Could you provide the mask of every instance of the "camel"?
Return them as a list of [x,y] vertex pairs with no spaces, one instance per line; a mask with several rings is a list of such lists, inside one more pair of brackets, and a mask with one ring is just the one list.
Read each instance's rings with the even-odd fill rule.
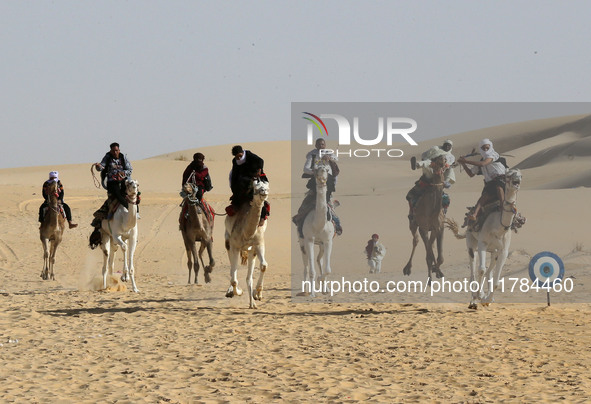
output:
[[[304,266],[304,281],[309,278],[311,286],[310,296],[315,297],[315,285],[316,279],[320,281],[320,286],[322,286],[327,277],[331,272],[330,262],[332,247],[332,242],[335,232],[334,224],[328,216],[328,207],[326,199],[327,191],[327,181],[330,168],[329,164],[319,164],[314,173],[316,181],[316,190],[315,209],[309,212],[305,218],[302,227],[303,238],[299,238],[299,242]],[[319,274],[318,279],[316,277],[316,272],[314,256],[314,244],[319,245],[319,253],[316,260],[318,264]]]
[[[443,179],[446,166],[446,158],[444,154],[432,160],[433,175],[431,183],[425,185],[425,190],[418,200],[414,208],[414,214],[409,221],[409,228],[413,237],[413,248],[408,262],[402,271],[404,275],[411,275],[412,260],[418,241],[417,229],[424,243],[426,251],[426,259],[428,270],[428,283],[430,284],[433,272],[438,279],[444,276],[440,269],[440,267],[444,261],[442,253],[444,226],[444,213],[442,205],[443,185]],[[436,239],[437,243],[437,258],[436,260],[433,251],[433,244]]]
[[[473,291],[469,308],[476,310],[478,299],[484,306],[494,302],[494,292],[499,284],[503,267],[507,259],[511,238],[511,229],[516,213],[516,197],[521,184],[522,176],[518,169],[511,169],[505,175],[506,182],[505,187],[505,199],[500,210],[491,212],[485,219],[483,224],[479,231],[475,231],[473,227],[469,226],[465,234],[459,235],[457,223],[451,219],[446,219],[446,224],[458,239],[466,238],[466,242],[470,259],[470,267],[471,273],[470,284],[475,281],[480,285],[478,291]],[[491,253],[491,261],[488,269],[486,265],[487,252]],[[479,265],[477,274],[476,270],[476,260],[475,251],[478,251]],[[487,285],[487,294],[484,293],[485,282]]]
[[[237,273],[238,261],[240,257],[242,266],[248,262],[248,270],[246,280],[249,293],[249,308],[254,309],[258,308],[254,300],[262,300],[264,274],[267,269],[267,263],[265,259],[265,250],[264,235],[267,225],[267,219],[259,226],[261,210],[269,194],[269,184],[256,178],[253,182],[254,193],[253,200],[243,204],[235,215],[226,217],[225,224],[225,247],[229,255],[231,284],[226,293],[226,297],[240,296],[243,292],[238,286]],[[260,267],[260,274],[255,291],[253,295],[253,282],[254,260],[258,256]]]
[[[213,217],[211,223],[203,209],[203,205],[196,197],[197,188],[194,184],[188,183],[183,186],[184,203],[180,206],[187,206],[188,218],[181,223],[181,230],[188,259],[187,264],[189,272],[188,284],[191,284],[191,273],[193,268],[194,274],[194,283],[198,284],[199,259],[204,269],[205,283],[211,282],[210,274],[215,266],[215,262],[212,255],[212,250],[213,238],[212,234],[213,230]],[[209,258],[209,265],[205,266],[203,261],[202,254],[206,247]],[[199,254],[197,254],[196,242],[200,242]]]
[[40,239],[43,245],[44,255],[44,267],[41,274],[42,280],[55,280],[54,270],[55,256],[57,248],[61,241],[65,227],[65,218],[62,212],[61,205],[58,200],[59,194],[58,186],[57,182],[53,182],[49,187],[47,193],[49,198],[48,209],[43,222],[40,226]]
[[101,249],[103,250],[104,258],[102,271],[103,281],[103,289],[107,289],[107,273],[113,274],[114,260],[114,255],[120,245],[124,254],[123,274],[121,280],[125,282],[129,276],[132,283],[132,290],[135,292],[140,292],[135,283],[133,259],[138,237],[137,214],[137,204],[138,182],[128,178],[125,182],[126,190],[126,198],[129,208],[119,205],[116,210],[111,219],[103,219],[101,223]]

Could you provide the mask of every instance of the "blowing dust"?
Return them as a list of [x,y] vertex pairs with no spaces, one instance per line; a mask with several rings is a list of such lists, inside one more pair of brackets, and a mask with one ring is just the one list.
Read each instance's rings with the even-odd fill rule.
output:
[[[96,291],[103,290],[102,267],[102,260],[97,260],[97,256],[89,252],[86,256],[84,266],[80,272],[80,276],[78,284],[78,289],[81,291]],[[107,275],[107,288],[103,291],[112,292],[127,291],[127,287],[121,280],[121,273],[116,273],[112,275]]]

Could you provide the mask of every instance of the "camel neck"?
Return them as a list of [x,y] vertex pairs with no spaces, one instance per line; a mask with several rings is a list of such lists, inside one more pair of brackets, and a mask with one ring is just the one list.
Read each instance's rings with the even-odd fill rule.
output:
[[131,201],[128,205],[127,223],[127,227],[130,228],[134,228],[137,223],[137,206],[135,202],[135,197],[133,204]]
[[515,205],[517,192],[517,190],[512,188],[510,190],[506,190],[505,195],[505,200],[501,207],[501,223],[505,228],[509,228],[512,225],[514,217],[516,213],[516,209]]
[[326,185],[322,185],[317,182],[316,191],[316,202],[315,207],[314,228],[318,229],[322,228],[326,222],[328,208],[326,199],[327,189]]
[[246,237],[244,238],[249,239],[253,237],[257,230],[259,225],[260,217],[261,210],[264,204],[264,199],[259,197],[256,194],[253,200],[250,205],[250,208],[246,217],[246,224],[244,233]]

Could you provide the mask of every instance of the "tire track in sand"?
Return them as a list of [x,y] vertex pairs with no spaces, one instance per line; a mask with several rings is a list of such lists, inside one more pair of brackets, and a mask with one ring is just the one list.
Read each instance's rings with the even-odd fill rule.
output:
[[11,248],[9,244],[4,241],[5,240],[0,239],[0,263],[4,263],[5,262],[10,266],[15,263],[19,262],[19,258],[15,251]]
[[[36,201],[37,205],[34,209],[36,211],[43,202],[43,198],[41,197],[24,200],[18,203],[18,210],[22,213],[30,211],[28,205]],[[72,202],[81,202],[94,201],[98,198],[94,197],[80,196],[69,196],[66,201],[70,206]]]
[[178,205],[171,205],[162,212],[157,219],[153,221],[149,234],[136,253],[136,258],[140,258],[144,250],[149,246],[159,233],[163,223],[166,219],[174,210],[178,209]]

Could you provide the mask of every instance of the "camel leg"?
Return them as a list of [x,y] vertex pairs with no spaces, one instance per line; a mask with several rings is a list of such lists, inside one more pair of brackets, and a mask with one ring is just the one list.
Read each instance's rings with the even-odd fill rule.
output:
[[230,264],[230,272],[231,284],[226,293],[226,297],[241,296],[243,291],[238,287],[237,273],[237,269],[239,264],[240,255],[240,251],[233,247],[229,248],[228,253]]
[[49,239],[45,238],[41,238],[42,243],[44,252],[44,266],[41,274],[41,278],[44,280],[48,280],[49,270]]
[[249,294],[249,309],[256,309],[257,306],[254,300],[253,293],[253,275],[255,263],[255,254],[249,254],[247,264],[247,270],[246,281],[247,287]]
[[429,246],[430,246],[429,250],[431,253],[431,265],[430,270],[432,275],[434,273],[437,278],[440,278],[439,274],[443,275],[442,274],[438,269],[437,261],[435,255],[434,248],[436,244],[437,236],[437,235],[436,231],[432,231],[430,232],[429,241]]
[[256,253],[259,259],[260,267],[260,273],[259,277],[255,291],[254,299],[261,301],[262,299],[262,295],[264,283],[264,279],[265,273],[267,269],[267,263],[265,259],[265,244],[260,244],[255,247]]
[[324,243],[321,243],[317,246],[319,246],[319,252],[317,256],[316,257],[316,262],[318,270],[317,271],[319,275],[320,278],[324,278],[326,269],[326,265],[323,264],[324,250]]
[[486,281],[485,273],[487,268],[486,267],[487,247],[484,242],[478,241],[477,247],[478,255],[478,278],[480,281],[480,298],[482,299],[484,296],[484,288]]
[[444,231],[443,226],[439,231],[437,235],[436,241],[437,249],[437,259],[435,269],[437,278],[441,278],[444,276],[440,268],[444,261],[443,252],[443,241]]
[[54,272],[55,256],[58,244],[60,243],[56,240],[54,240],[51,244],[50,248],[49,265],[49,272],[48,276],[50,280],[55,280]]
[[495,290],[499,287],[500,283],[501,273],[504,265],[508,256],[508,248],[504,248],[499,252],[498,252],[495,258],[494,267],[492,262],[491,265],[491,271],[489,277],[489,286],[490,290],[484,300],[488,304],[494,302],[494,294]]
[[132,291],[138,294],[139,290],[136,285],[135,278],[134,257],[134,255],[137,242],[137,235],[132,235],[128,240],[128,250],[126,251],[129,261],[128,267],[129,271],[129,275],[131,280],[132,286]]
[[123,250],[123,267],[122,272],[121,281],[126,282],[127,282],[129,275],[128,256],[129,256],[128,252],[127,244],[125,249],[124,247]]
[[[475,253],[473,249],[469,247],[468,250],[470,261],[470,285],[473,285],[473,281],[477,281],[480,286],[480,278],[477,279],[476,270],[476,260]],[[477,307],[477,302],[480,297],[480,292],[475,290],[472,294],[471,300],[469,305],[469,309],[473,309],[476,310],[478,306]]]
[[108,269],[110,268],[110,264],[113,260],[113,253],[111,250],[110,237],[102,236],[101,248],[103,251],[103,266],[102,270],[103,284],[103,290],[106,290],[107,286],[107,279]]
[[403,274],[406,275],[411,275],[412,259],[413,257],[417,246],[419,241],[419,238],[417,232],[417,228],[418,228],[417,224],[412,220],[409,226],[411,233],[413,237],[412,244],[413,245],[410,257],[408,262],[404,268],[403,270]]
[[496,271],[494,275],[494,284],[495,288],[499,286],[503,268],[507,259],[509,251],[508,250],[508,246],[507,246],[501,251],[496,268]]
[[191,280],[191,273],[194,272],[194,283],[198,285],[198,277],[199,265],[198,260],[197,249],[194,241],[190,241],[186,240],[185,245],[187,256],[187,267],[189,272],[188,283],[189,284],[191,283],[190,278]]
[[493,300],[493,295],[494,287],[493,283],[494,277],[494,271],[499,261],[499,254],[499,252],[491,253],[491,261],[489,267],[487,268],[483,277],[483,284],[486,283],[487,285],[487,292],[484,296],[482,300],[482,305],[488,306]]
[[118,246],[114,243],[112,239],[111,238],[110,243],[109,259],[108,264],[108,273],[110,276],[114,276],[114,272],[115,254],[118,250]]
[[311,285],[311,291],[310,296],[315,297],[315,287],[316,277],[314,253],[314,240],[305,241],[306,256],[307,258],[308,274]]
[[425,247],[426,253],[426,261],[428,269],[428,284],[430,285],[432,277],[432,269],[434,265],[435,261],[435,257],[433,251],[434,234],[432,233],[429,238],[428,231],[419,228],[419,233],[423,241]]
[[[303,281],[305,282],[308,278],[308,260],[306,250],[303,239],[299,239],[298,242],[300,247],[301,255],[303,263]],[[311,293],[304,291],[305,287],[302,287],[302,291],[296,294],[296,296],[307,296]]]
[[[201,265],[202,265],[204,269],[204,274],[206,284],[211,282],[211,277],[210,275],[215,265],[215,261],[212,254],[212,241],[208,242],[201,242],[199,253],[199,257],[201,261]],[[205,266],[203,261],[202,254],[204,249],[207,249],[209,260],[209,265]]]
[[127,248],[127,243],[123,240],[121,235],[116,235],[118,236],[114,237],[115,242],[125,251]]
[[[329,238],[324,244],[324,252],[322,262],[322,268],[321,266],[322,271],[321,275],[320,280],[321,285],[325,285],[328,277],[331,273],[330,260],[332,248],[332,239]],[[323,293],[326,294],[330,292],[323,288]]]
[[495,288],[499,286],[503,268],[507,259],[509,252],[509,248],[511,240],[511,231],[507,231],[504,236],[503,239],[502,249],[500,250],[499,261],[497,265],[496,270],[494,282]]

